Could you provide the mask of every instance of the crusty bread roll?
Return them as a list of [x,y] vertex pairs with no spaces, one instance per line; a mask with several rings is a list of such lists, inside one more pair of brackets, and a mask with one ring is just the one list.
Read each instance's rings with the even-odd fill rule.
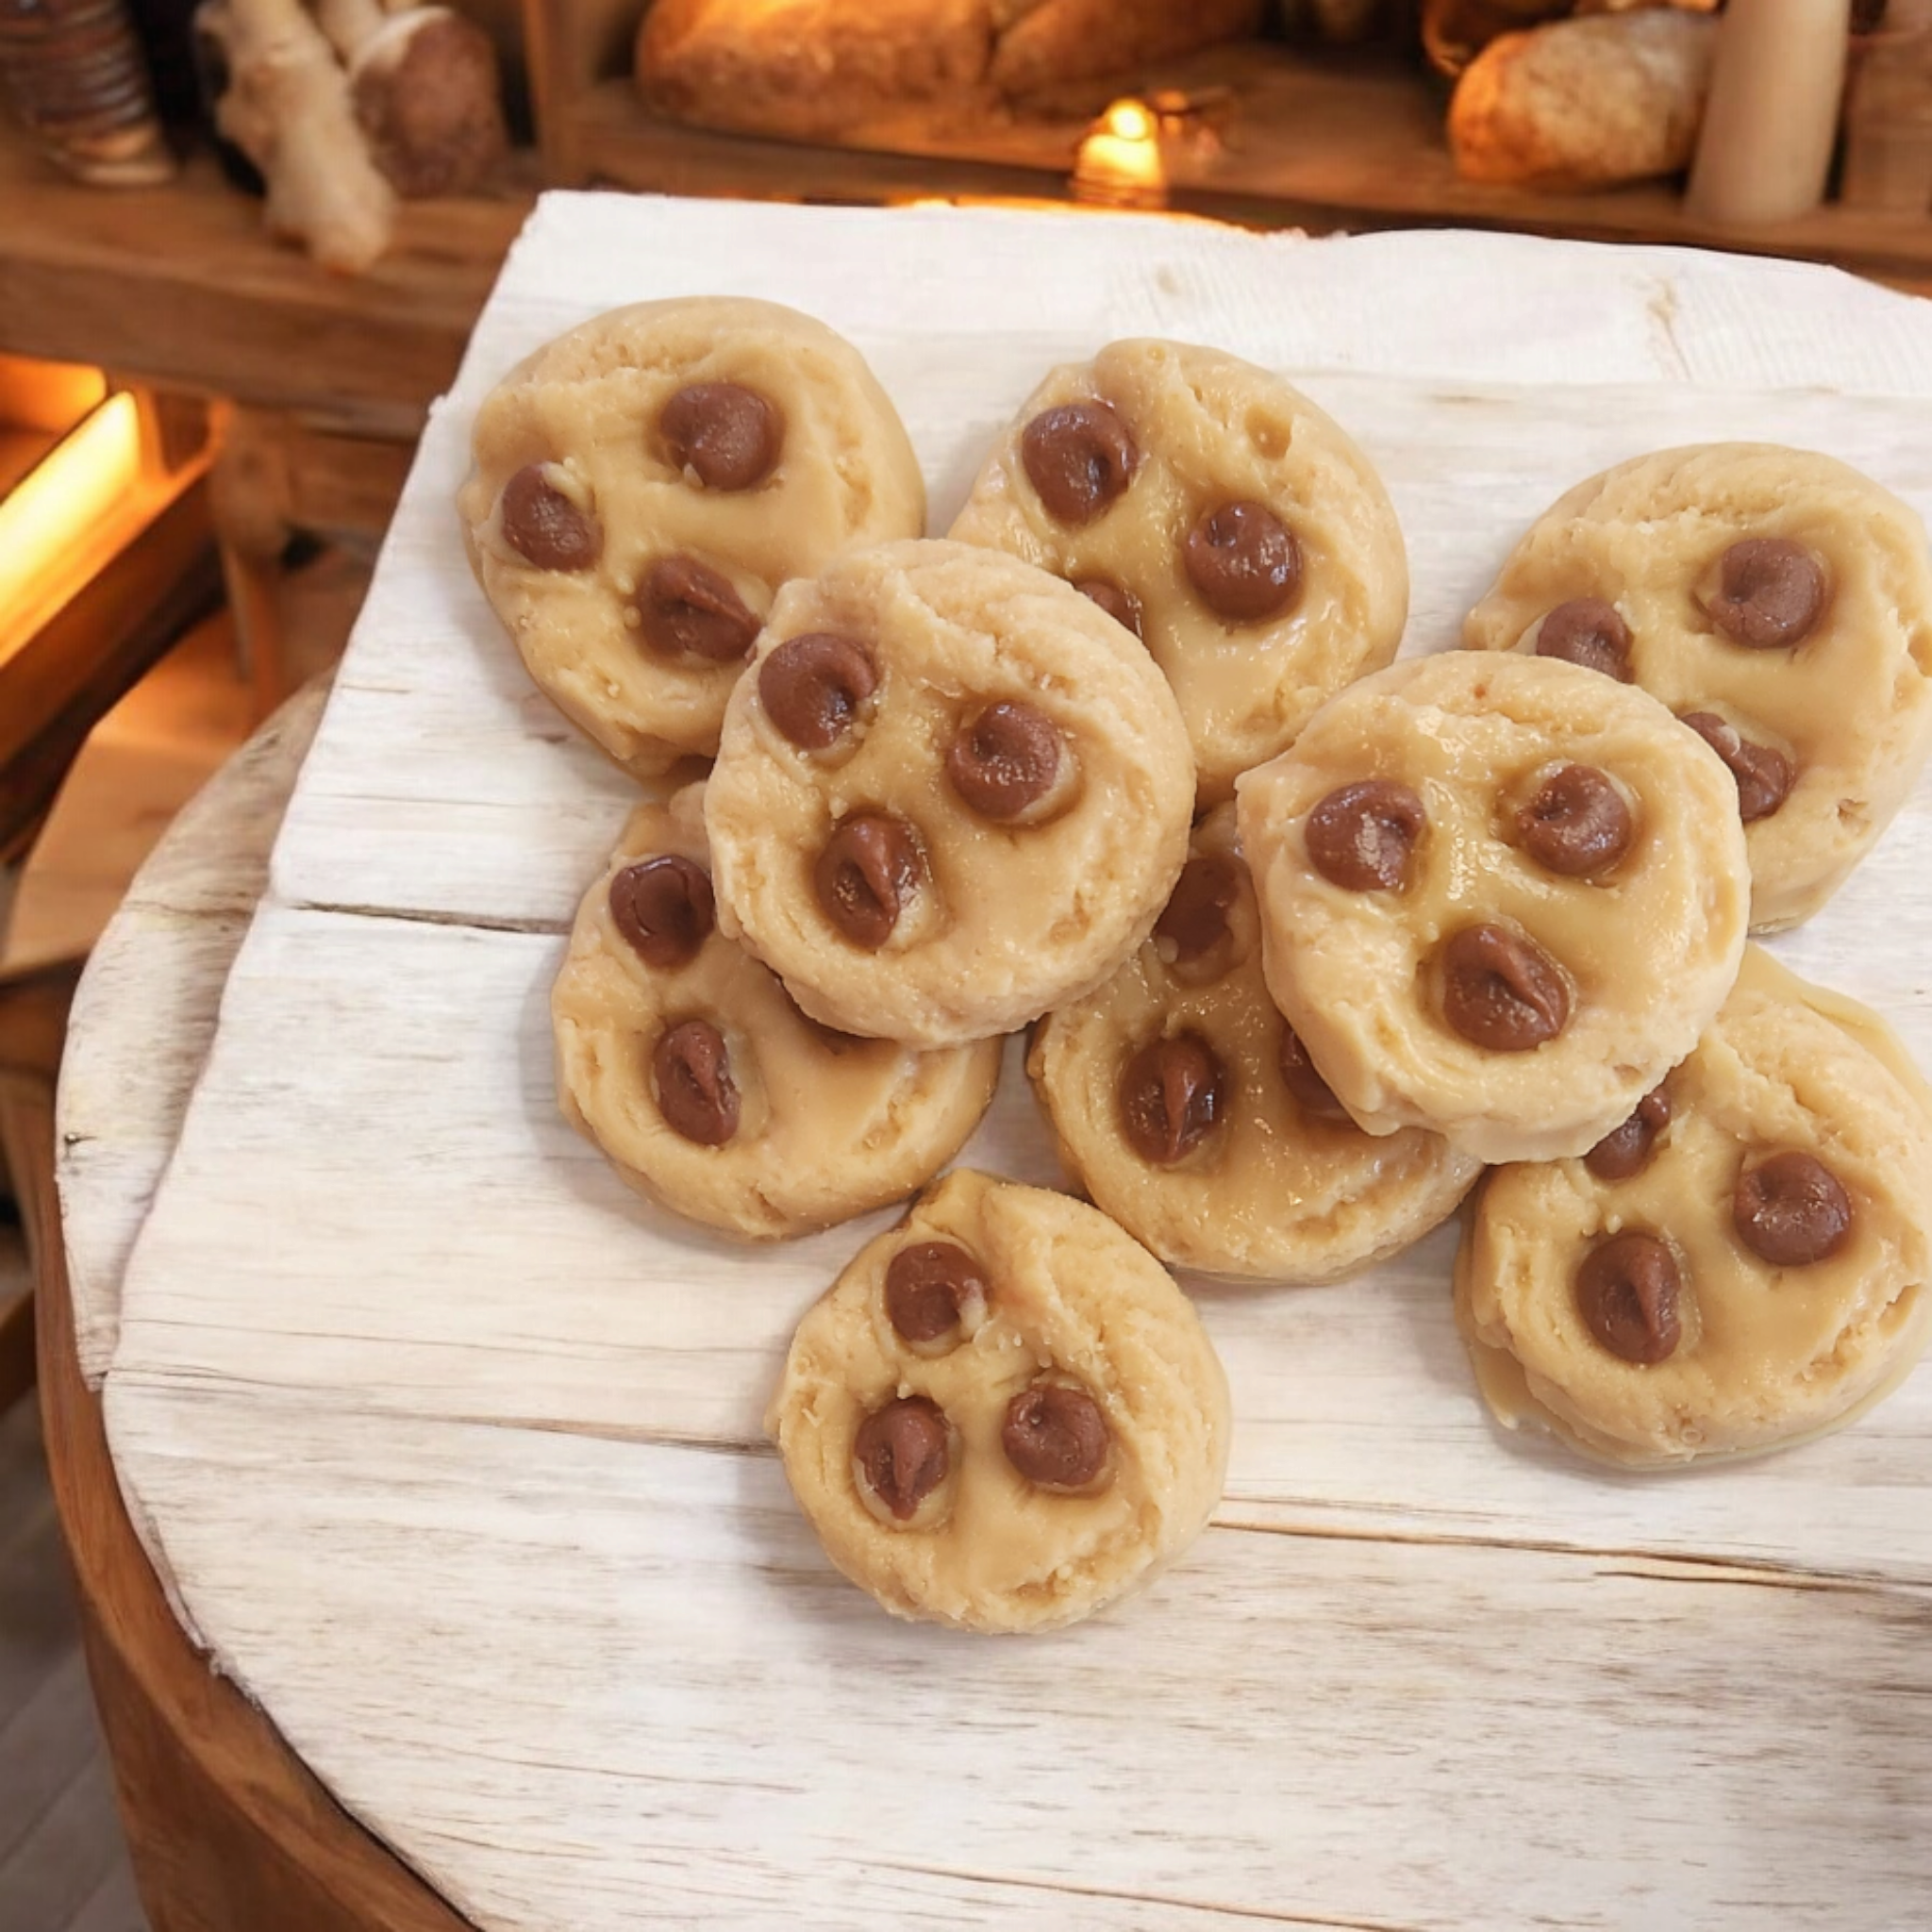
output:
[[1264,0],[1199,0],[1185,8],[1162,0],[656,0],[643,18],[635,53],[638,83],[648,104],[674,118],[728,130],[812,140],[838,136],[858,120],[932,104],[971,110],[1060,82],[1099,76],[1257,29]]
[[1707,17],[1662,9],[1557,22],[1493,41],[1463,74],[1452,101],[1447,129],[1458,174],[1474,181],[1556,189],[1586,189],[1673,173],[1690,164],[1708,88],[1715,25]]

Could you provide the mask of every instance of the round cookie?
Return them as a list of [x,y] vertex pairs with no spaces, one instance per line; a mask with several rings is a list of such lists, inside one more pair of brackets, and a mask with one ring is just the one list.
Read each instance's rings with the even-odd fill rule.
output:
[[854,347],[821,323],[776,304],[724,297],[658,301],[607,312],[557,339],[515,368],[481,405],[474,430],[474,469],[458,496],[475,572],[535,680],[559,708],[615,760],[641,777],[662,773],[681,756],[714,752],[724,705],[781,582],[814,571],[848,544],[920,534],[924,518],[924,480],[893,406]]
[[1291,751],[1241,781],[1239,826],[1261,903],[1268,989],[1344,1108],[1372,1134],[1424,1125],[1482,1160],[1545,1159],[1581,1152],[1628,1115],[1640,1097],[1693,1045],[1732,984],[1743,943],[1750,886],[1730,776],[1714,753],[1645,692],[1557,659],[1453,651],[1398,664],[1361,682],[1324,708]]
[[957,1170],[925,1193],[904,1223],[868,1244],[801,1322],[766,1418],[796,1499],[838,1568],[896,1615],[1003,1633],[1073,1624],[1147,1582],[1204,1528],[1222,1492],[1231,1434],[1225,1376],[1195,1310],[1158,1262],[1097,1210],[1062,1195]]
[[1193,786],[1186,738],[1172,694],[1152,664],[1110,619],[1068,586],[1004,554],[945,541],[912,541],[854,552],[780,592],[753,667],[732,697],[705,805],[723,926],[779,974],[803,1008],[834,1027],[928,1045],[951,1044],[1018,1027],[1109,976],[1151,929],[1184,860]]
[[1326,1282],[1405,1247],[1450,1214],[1479,1174],[1481,1164],[1417,1128],[1372,1138],[1349,1121],[1269,998],[1263,975],[1258,908],[1236,841],[1233,806],[1220,807],[1195,828],[1189,861],[1153,935],[1113,978],[1086,999],[1050,1013],[1034,1033],[1026,1067],[1056,1130],[1063,1160],[1091,1200],[1166,1262],[1222,1274],[1302,1283]]
[[551,1000],[561,1109],[639,1190],[689,1217],[733,1233],[764,1240],[808,1232],[907,1196],[958,1153],[990,1103],[999,1074],[999,1041],[929,1053],[832,1033],[801,1015],[775,978],[715,928],[699,786],[634,812],[608,867],[584,898]]
[[1279,376],[1218,350],[1140,339],[1109,344],[1090,364],[1062,367],[1046,376],[983,468],[950,536],[1004,549],[1082,586],[1141,639],[1175,691],[1194,752],[1203,804],[1226,799],[1236,775],[1285,749],[1326,696],[1394,658],[1407,616],[1408,579],[1402,532],[1378,475],[1341,427]]
[[1643,687],[1706,737],[1732,769],[1753,871],[1752,929],[1769,931],[1800,923],[1823,905],[1878,837],[1907,795],[1932,746],[1932,573],[1921,517],[1898,497],[1843,463],[1816,453],[1740,442],[1668,450],[1622,464],[1569,491],[1530,529],[1464,625],[1468,647],[1562,655]]
[[1932,1096],[1890,1029],[1863,1007],[1798,980],[1753,946],[1733,992],[1690,1058],[1669,1074],[1640,1115],[1583,1158],[1496,1169],[1484,1184],[1457,1257],[1456,1312],[1483,1395],[1507,1426],[1531,1423],[1598,1458],[1642,1467],[1760,1453],[1836,1428],[1890,1391],[1917,1360],[1932,1324],[1927,1215],[1932,1197]]

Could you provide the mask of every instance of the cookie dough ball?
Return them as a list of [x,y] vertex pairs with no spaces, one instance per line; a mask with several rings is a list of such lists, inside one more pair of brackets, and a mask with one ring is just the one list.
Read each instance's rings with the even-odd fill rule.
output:
[[1341,426],[1274,374],[1215,350],[1158,341],[1124,341],[1047,376],[986,465],[950,535],[1004,549],[1074,583],[1141,639],[1174,688],[1189,730],[1204,804],[1227,799],[1236,775],[1284,750],[1327,696],[1394,658],[1407,615],[1408,582],[1403,537],[1378,475]]
[[568,1119],[600,1147],[627,1181],[677,1212],[727,1231],[762,1240],[802,1234],[902,1198],[927,1181],[964,1143],[990,1102],[999,1074],[998,1041],[928,1053],[835,1033],[804,1017],[774,976],[716,930],[699,786],[634,813],[609,866],[583,900],[552,1002],[560,1104]]
[[1880,834],[1907,795],[1932,747],[1932,576],[1922,519],[1897,496],[1828,456],[1759,444],[1715,444],[1671,450],[1628,461],[1570,491],[1531,528],[1464,625],[1467,646],[1563,657],[1649,691],[1707,741],[1731,770],[1753,869],[1753,930],[1790,927],[1822,907]]
[[1234,807],[1220,807],[1196,827],[1187,866],[1152,936],[1118,974],[1089,998],[1050,1014],[1038,1027],[1026,1063],[1069,1169],[1092,1201],[1167,1262],[1226,1275],[1306,1283],[1327,1281],[1403,1248],[1448,1216],[1476,1177],[1481,1164],[1420,1129],[1372,1138],[1353,1124],[1270,1000],[1264,980],[1258,907],[1236,841]]
[[1731,987],[1743,943],[1750,886],[1729,774],[1713,752],[1643,691],[1555,658],[1453,652],[1399,664],[1356,685],[1319,713],[1291,752],[1241,780],[1239,824],[1261,904],[1268,990],[1348,1112],[1372,1134],[1424,1125],[1481,1160],[1544,1159],[1580,1153],[1619,1123],[1695,1041]]
[[1501,1422],[1542,1427],[1593,1457],[1642,1467],[1760,1453],[1838,1427],[1896,1386],[1921,1354],[1929,1328],[1927,1203],[1932,1203],[1932,1097],[1897,1040],[1870,1010],[1797,979],[1752,947],[1734,991],[1690,1058],[1668,1075],[1624,1125],[1582,1158],[1499,1169],[1487,1180],[1458,1255],[1455,1308],[1482,1391]]
[[619,763],[641,777],[660,774],[681,756],[714,752],[724,706],[779,586],[853,543],[916,535],[924,528],[924,492],[917,462],[892,405],[855,348],[820,323],[777,305],[735,297],[648,302],[604,314],[556,340],[514,370],[482,405],[474,429],[474,468],[458,499],[476,575],[536,682],[574,723]]
[[1095,1209],[1063,1196],[958,1170],[916,1203],[908,1220],[867,1245],[800,1324],[766,1420],[796,1498],[839,1569],[895,1614],[1002,1633],[1052,1628],[1080,1620],[1149,1580],[1202,1530],[1222,1492],[1230,1437],[1229,1397],[1222,1367],[1194,1309],[1156,1259]]
[[1013,1029],[1109,977],[1151,929],[1185,858],[1193,782],[1186,738],[1172,694],[1147,658],[1097,607],[1064,584],[1008,556],[951,542],[921,541],[852,553],[780,593],[751,672],[732,698],[705,808],[716,868],[721,925],[777,972],[807,1012],[842,1029],[933,1046]]

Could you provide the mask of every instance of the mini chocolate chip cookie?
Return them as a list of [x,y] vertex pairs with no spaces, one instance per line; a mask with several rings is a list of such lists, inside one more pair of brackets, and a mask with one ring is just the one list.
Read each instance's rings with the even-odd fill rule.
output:
[[1559,657],[1653,692],[1710,745],[1731,772],[1753,869],[1753,930],[1771,931],[1807,919],[1836,890],[1902,805],[1932,748],[1932,571],[1918,513],[1876,483],[1827,456],[1773,446],[1722,443],[1671,450],[1628,461],[1568,491],[1527,533],[1464,625],[1467,646]]
[[1240,832],[1260,898],[1267,988],[1348,1112],[1372,1134],[1421,1125],[1482,1160],[1542,1159],[1581,1153],[1620,1123],[1695,1041],[1730,988],[1743,946],[1750,884],[1730,775],[1713,752],[1645,692],[1558,658],[1451,651],[1396,665],[1357,684],[1320,711],[1290,752],[1240,781]]
[[779,593],[754,665],[731,701],[706,803],[722,926],[776,972],[808,1013],[843,1030],[928,1045],[952,1044],[1015,1028],[1110,976],[1151,929],[1184,860],[1193,785],[1187,740],[1173,695],[1145,654],[1073,588],[1004,554],[946,541],[910,541],[852,552]]
[[963,1144],[990,1103],[999,1073],[998,1041],[926,1053],[835,1033],[804,1017],[774,976],[718,931],[698,786],[634,812],[608,867],[584,898],[552,999],[559,1100],[567,1118],[599,1146],[627,1181],[677,1212],[733,1233],[764,1240],[808,1232],[901,1198],[928,1180]]
[[902,1224],[867,1244],[800,1324],[766,1418],[796,1499],[838,1568],[896,1615],[997,1632],[1039,1631],[1077,1622],[1148,1582],[1202,1530],[1222,1493],[1232,1424],[1224,1373],[1193,1307],[1155,1258],[1096,1209],[1064,1196],[958,1170],[931,1188]]
[[1187,866],[1151,937],[1111,980],[1086,999],[1050,1013],[1035,1031],[1026,1064],[1070,1171],[1094,1203],[1166,1262],[1236,1277],[1310,1283],[1333,1279],[1403,1248],[1450,1214],[1480,1172],[1480,1163],[1418,1128],[1373,1138],[1354,1124],[1269,998],[1263,975],[1258,907],[1235,838],[1234,807],[1224,805],[1195,827]]
[[512,372],[479,408],[474,434],[475,468],[458,501],[478,579],[536,681],[559,708],[618,762],[642,777],[664,772],[679,756],[714,752],[723,710],[779,585],[853,543],[918,534],[924,524],[924,484],[894,408],[854,347],[821,323],[775,304],[739,298],[691,298],[643,304],[605,313],[550,342]]
[[1408,581],[1404,540],[1385,489],[1368,459],[1337,424],[1279,376],[1217,350],[1158,341],[1125,341],[1105,347],[1091,364],[1056,369],[1027,401],[1012,429],[988,460],[950,535],[1007,550],[1072,582],[1143,641],[1175,691],[1193,747],[1203,804],[1228,798],[1236,774],[1283,751],[1326,696],[1394,658],[1407,614]]
[[1911,1368],[1931,1331],[1932,1095],[1891,1031],[1868,1008],[1799,980],[1751,946],[1734,990],[1693,1053],[1640,1104],[1631,1120],[1577,1159],[1497,1169],[1484,1184],[1458,1255],[1455,1308],[1483,1395],[1506,1426],[1531,1424],[1607,1461],[1656,1467],[1764,1452],[1837,1427],[1889,1392]]

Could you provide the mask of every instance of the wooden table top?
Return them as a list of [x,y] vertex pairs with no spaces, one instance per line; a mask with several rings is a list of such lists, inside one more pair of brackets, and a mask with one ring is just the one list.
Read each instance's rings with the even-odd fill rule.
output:
[[[1759,1462],[1646,1483],[1498,1438],[1475,1402],[1445,1309],[1446,1235],[1361,1284],[1283,1294],[1196,1288],[1236,1389],[1228,1497],[1201,1543],[1147,1595],[1053,1640],[993,1643],[891,1623],[832,1574],[791,1507],[756,1418],[789,1326],[859,1233],[745,1255],[641,1207],[554,1116],[544,996],[570,914],[634,795],[533,696],[468,575],[448,511],[476,400],[537,339],[615,301],[717,286],[795,300],[858,341],[905,412],[942,525],[981,448],[1047,359],[1131,328],[1220,341],[1286,369],[1357,433],[1389,481],[1409,539],[1417,647],[1441,642],[1525,518],[1589,467],[1671,439],[1758,433],[1836,448],[1932,507],[1932,317],[1903,299],[1809,271],[1477,236],[1278,243],[1191,226],[956,214],[693,208],[591,200],[546,204],[429,435],[242,950],[209,1006],[247,896],[210,871],[202,911],[153,900],[125,915],[150,965],[109,949],[84,990],[62,1101],[67,1223],[119,1475],[186,1619],[341,1800],[489,1932],[611,1932],[637,1924],[1053,1921],[1109,1928],[1295,1923],[1496,1932],[1534,1924],[1891,1932],[1917,1922],[1931,1874],[1932,1375],[1829,1441]],[[1925,792],[1788,959],[1880,1007],[1932,1058],[1921,865],[1932,802]],[[1045,1148],[1016,1087],[979,1156],[1030,1174]],[[187,1063],[213,1034],[197,1091],[175,1131]],[[181,1064],[153,1068],[158,1012]]]

